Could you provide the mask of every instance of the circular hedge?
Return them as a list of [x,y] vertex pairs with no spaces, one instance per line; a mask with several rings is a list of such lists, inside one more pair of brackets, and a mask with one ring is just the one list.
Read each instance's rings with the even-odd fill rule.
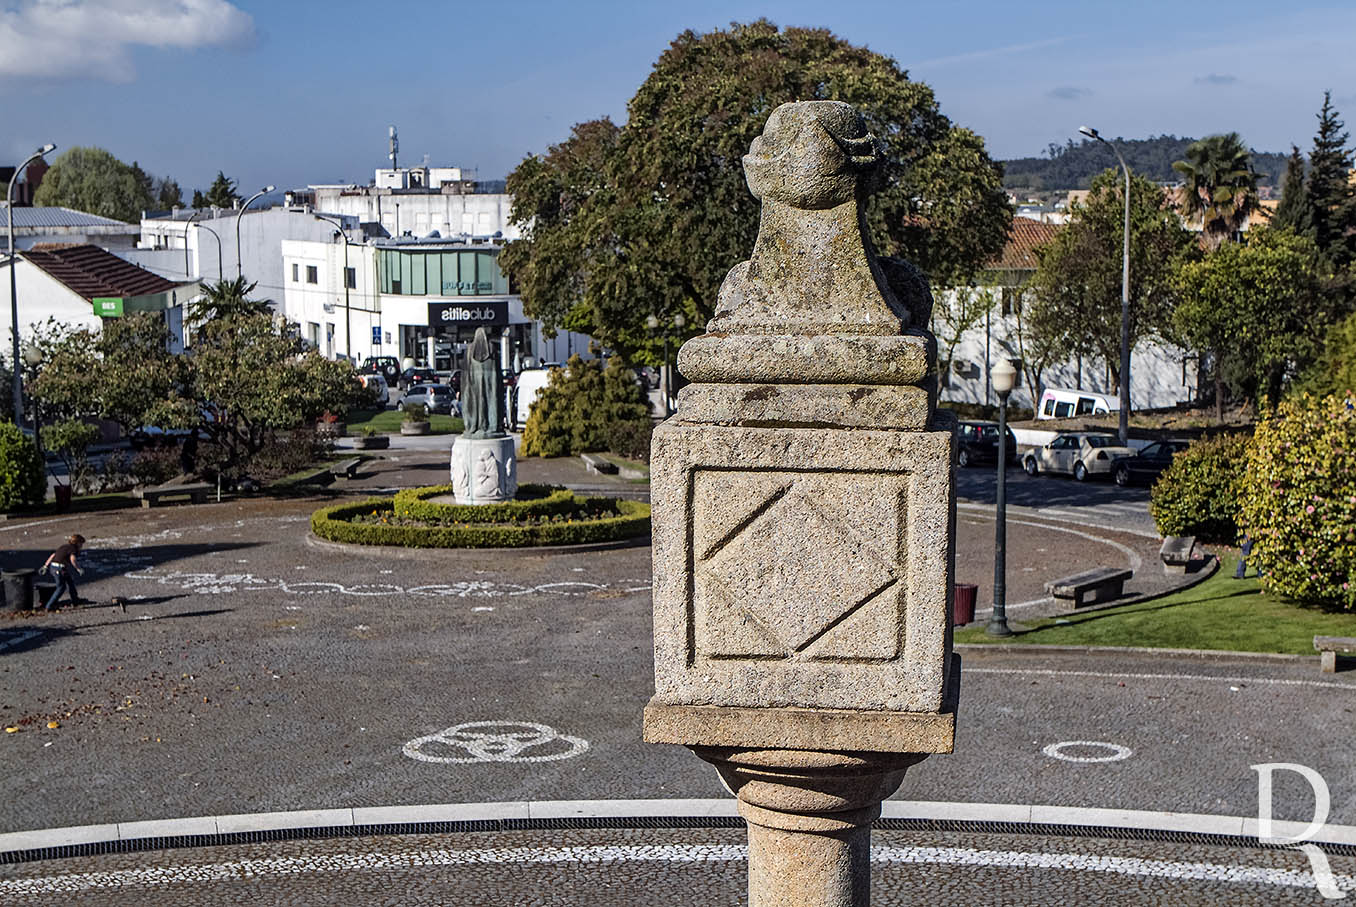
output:
[[567,489],[535,484],[520,485],[515,500],[498,504],[470,505],[449,504],[429,499],[453,494],[453,485],[432,486],[398,491],[393,499],[393,512],[401,517],[433,523],[512,523],[528,519],[567,515],[579,509],[580,499]]
[[[420,548],[500,548],[546,546],[613,542],[648,535],[650,528],[650,505],[639,501],[576,497],[568,492],[575,511],[585,506],[591,515],[578,519],[568,517],[521,524],[474,521],[414,525],[389,521],[412,518],[396,516],[394,499],[374,499],[331,506],[314,512],[311,519],[311,531],[320,538],[341,543]],[[440,487],[435,490],[418,489],[432,496],[448,492]]]

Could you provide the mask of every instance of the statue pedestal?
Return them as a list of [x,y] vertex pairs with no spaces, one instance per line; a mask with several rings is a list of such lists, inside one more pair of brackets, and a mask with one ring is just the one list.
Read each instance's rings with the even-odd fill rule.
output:
[[471,505],[500,503],[514,499],[517,489],[515,442],[512,437],[484,438],[469,438],[458,435],[451,448],[450,469],[454,497],[457,503]]

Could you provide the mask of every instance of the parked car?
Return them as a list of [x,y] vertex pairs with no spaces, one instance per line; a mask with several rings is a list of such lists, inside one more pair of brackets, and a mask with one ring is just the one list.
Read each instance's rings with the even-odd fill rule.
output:
[[424,406],[427,412],[454,415],[460,414],[460,404],[450,386],[442,384],[419,384],[409,388],[400,402],[400,409],[404,410],[416,404]]
[[1028,452],[1023,459],[1023,468],[1031,477],[1041,473],[1058,473],[1071,474],[1077,481],[1083,481],[1094,475],[1110,475],[1113,463],[1117,458],[1131,456],[1135,453],[1131,448],[1120,445],[1117,438],[1111,435],[1081,432],[1061,433],[1046,445]]
[[368,389],[374,391],[377,404],[385,407],[390,401],[389,386],[383,374],[360,374],[358,378],[361,384]]
[[1117,486],[1125,486],[1137,483],[1152,483],[1171,463],[1174,456],[1188,447],[1191,442],[1183,440],[1167,440],[1152,443],[1130,456],[1117,458],[1112,463],[1112,474]]
[[[959,424],[957,435],[958,450],[957,455],[957,463],[961,468],[982,464],[997,464],[998,426],[996,422],[976,422],[966,421]],[[1017,446],[1015,437],[1011,429],[1006,429],[1005,459],[1008,465],[1017,465]]]
[[424,366],[413,366],[403,370],[397,381],[398,390],[404,391],[417,384],[430,384],[437,383],[437,377],[432,369]]
[[389,385],[397,383],[401,372],[399,361],[393,356],[369,356],[358,370],[362,374],[381,374]]
[[1089,391],[1053,388],[1046,388],[1042,395],[1040,404],[1037,408],[1035,418],[1039,420],[1102,414],[1119,411],[1119,403],[1117,399],[1108,395]]

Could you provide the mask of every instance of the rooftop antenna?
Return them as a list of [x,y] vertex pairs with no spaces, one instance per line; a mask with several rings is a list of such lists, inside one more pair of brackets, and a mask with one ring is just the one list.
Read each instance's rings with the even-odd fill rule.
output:
[[397,157],[399,148],[397,129],[395,125],[389,126],[389,142],[390,148],[389,155],[392,165],[392,169],[398,169]]

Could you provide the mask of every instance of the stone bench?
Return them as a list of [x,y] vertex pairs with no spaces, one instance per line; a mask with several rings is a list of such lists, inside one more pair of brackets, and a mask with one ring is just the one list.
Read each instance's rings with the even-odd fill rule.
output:
[[596,454],[585,453],[580,456],[585,465],[588,472],[592,474],[604,474],[610,475],[618,473],[618,466],[604,458]]
[[1185,574],[1190,563],[1195,545],[1195,536],[1180,537],[1170,536],[1164,539],[1160,549],[1160,557],[1164,565],[1164,573],[1169,574]]
[[1133,576],[1133,571],[1129,569],[1099,567],[1061,579],[1047,582],[1044,589],[1057,600],[1070,600],[1074,609],[1090,602],[1111,600],[1122,595],[1124,582]]
[[1321,653],[1321,672],[1326,673],[1336,673],[1336,658],[1338,654],[1347,655],[1356,655],[1356,637],[1341,637],[1316,635],[1313,641],[1314,647]]
[[192,503],[197,504],[205,502],[209,493],[213,491],[213,486],[203,483],[173,485],[136,489],[133,494],[140,499],[142,508],[148,508],[158,505],[163,499],[168,498],[188,497]]
[[356,478],[359,468],[363,462],[362,458],[355,457],[335,462],[329,468],[330,474],[337,477],[341,475],[348,479],[352,479]]

